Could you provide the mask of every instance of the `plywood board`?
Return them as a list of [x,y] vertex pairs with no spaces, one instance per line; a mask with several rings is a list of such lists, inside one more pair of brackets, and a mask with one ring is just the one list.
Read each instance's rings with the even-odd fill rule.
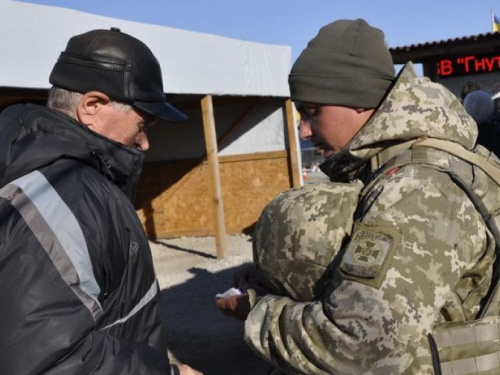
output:
[[[184,236],[214,235],[214,218],[212,202],[213,192],[208,165],[194,161],[177,161],[175,162],[158,162],[146,164],[139,185],[137,196],[137,211],[150,238],[168,238]],[[263,208],[278,193],[292,187],[286,150],[269,153],[220,157],[220,168],[226,230],[228,234],[242,233],[251,231]]]

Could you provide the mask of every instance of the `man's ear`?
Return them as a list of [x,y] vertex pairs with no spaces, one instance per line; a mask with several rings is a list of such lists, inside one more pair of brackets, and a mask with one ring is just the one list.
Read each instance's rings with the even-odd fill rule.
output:
[[104,109],[106,105],[110,102],[110,98],[105,94],[101,92],[97,91],[91,91],[86,93],[79,99],[76,110],[77,120],[82,124],[88,126],[92,126],[99,119],[99,115]]
[[357,113],[357,114],[362,116],[366,118],[367,119],[371,117],[375,111],[375,109],[374,109],[357,108],[355,109]]

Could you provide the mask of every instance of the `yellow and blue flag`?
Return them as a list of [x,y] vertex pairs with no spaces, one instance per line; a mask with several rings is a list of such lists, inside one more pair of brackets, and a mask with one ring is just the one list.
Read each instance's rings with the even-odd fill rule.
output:
[[500,31],[500,18],[493,13],[495,12],[492,12],[492,30],[493,32],[497,32]]

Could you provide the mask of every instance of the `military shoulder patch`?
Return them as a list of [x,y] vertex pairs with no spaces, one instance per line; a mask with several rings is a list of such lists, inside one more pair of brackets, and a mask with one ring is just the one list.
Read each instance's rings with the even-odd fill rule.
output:
[[355,226],[353,235],[343,256],[340,266],[340,273],[344,279],[355,281],[366,284],[378,289],[381,285],[384,279],[393,256],[395,248],[399,242],[401,235],[397,230],[391,227],[373,226],[359,223]]

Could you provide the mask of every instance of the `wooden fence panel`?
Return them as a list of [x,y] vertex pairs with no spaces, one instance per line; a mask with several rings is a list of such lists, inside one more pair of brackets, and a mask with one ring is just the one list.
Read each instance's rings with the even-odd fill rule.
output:
[[[138,214],[150,238],[170,238],[184,236],[195,236],[214,235],[214,218],[212,202],[213,192],[207,162],[201,163],[194,161],[175,161],[146,163],[138,188],[136,204]],[[226,229],[228,234],[242,233],[251,231],[263,208],[277,193],[289,189],[292,185],[286,151],[219,157]]]

